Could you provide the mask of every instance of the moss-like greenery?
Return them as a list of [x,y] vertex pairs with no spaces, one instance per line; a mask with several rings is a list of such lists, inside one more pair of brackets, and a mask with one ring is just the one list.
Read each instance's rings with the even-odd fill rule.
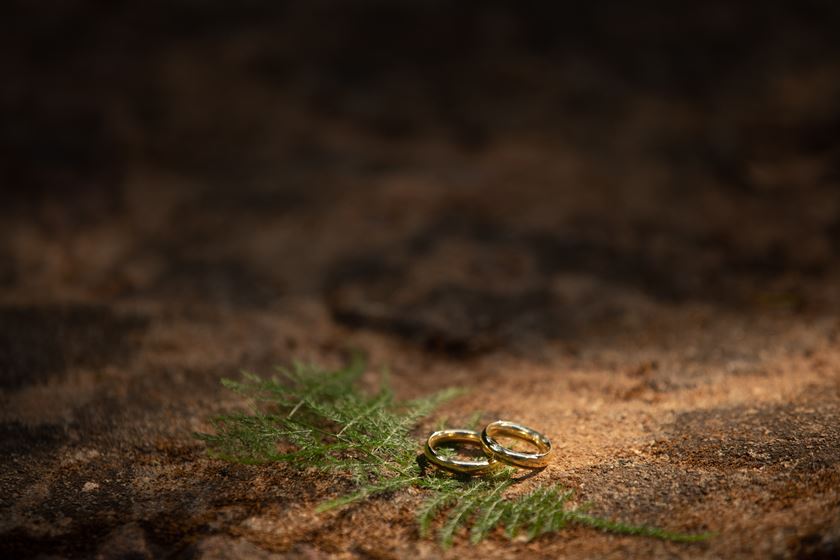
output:
[[682,542],[694,542],[708,538],[707,534],[681,534],[650,527],[629,525],[589,515],[581,508],[570,507],[572,492],[555,485],[537,485],[529,492],[510,497],[507,492],[517,481],[512,478],[513,469],[503,469],[490,476],[472,479],[455,477],[433,469],[425,470],[415,429],[439,405],[460,392],[451,389],[417,400],[397,401],[385,382],[373,395],[360,391],[357,382],[365,367],[360,359],[337,371],[327,371],[311,365],[296,364],[290,369],[280,369],[278,378],[265,379],[246,373],[241,381],[222,380],[225,386],[252,399],[253,407],[249,413],[223,415],[213,419],[215,434],[198,434],[214,457],[242,463],[286,462],[301,468],[312,467],[352,477],[356,487],[355,492],[321,503],[319,510],[324,511],[378,495],[415,487],[424,491],[424,500],[417,515],[421,535],[426,536],[437,526],[441,545],[449,547],[460,531],[468,531],[471,542],[478,543],[497,528],[504,528],[504,534],[511,538],[523,534],[529,539],[575,524],[621,534],[641,535]]

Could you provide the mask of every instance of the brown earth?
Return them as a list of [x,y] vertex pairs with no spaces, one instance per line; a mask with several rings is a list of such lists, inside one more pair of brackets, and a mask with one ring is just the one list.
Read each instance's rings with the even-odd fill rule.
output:
[[[54,3],[49,10],[24,1],[11,3],[0,29],[3,74],[0,176],[4,188],[0,212],[0,557],[350,558],[529,557],[833,558],[840,556],[840,52],[838,9],[813,1],[791,8],[712,2],[690,8],[620,2],[529,11],[500,3],[242,2]],[[448,553],[418,536],[413,518],[420,494],[402,493],[330,514],[315,514],[313,505],[348,488],[346,482],[282,466],[241,466],[210,460],[192,433],[208,429],[207,417],[242,405],[218,381],[243,369],[264,373],[296,359],[338,366],[354,348],[370,356],[370,379],[387,366],[399,396],[410,397],[455,384],[471,390],[439,413],[455,423],[476,413],[519,420],[551,435],[560,450],[555,462],[529,482],[562,482],[599,515],[681,531],[717,533],[704,544],[677,544],[575,528],[526,543],[495,535],[475,548],[460,540]]]

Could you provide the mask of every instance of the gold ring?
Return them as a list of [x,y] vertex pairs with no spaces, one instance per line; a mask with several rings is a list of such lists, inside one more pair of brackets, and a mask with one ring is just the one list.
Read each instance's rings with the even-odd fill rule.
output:
[[458,429],[447,429],[433,432],[427,440],[424,451],[425,455],[429,461],[442,468],[456,473],[472,475],[482,473],[494,468],[498,465],[492,457],[486,457],[475,460],[466,460],[440,456],[435,449],[440,443],[451,442],[473,443],[481,448],[481,438],[478,432],[470,430]]
[[[507,464],[525,468],[531,468],[535,469],[544,467],[549,463],[552,450],[551,442],[546,436],[527,427],[508,421],[499,420],[488,424],[481,433],[481,443],[487,455]],[[537,453],[520,452],[504,447],[493,436],[507,436],[523,440],[533,444],[539,449]]]

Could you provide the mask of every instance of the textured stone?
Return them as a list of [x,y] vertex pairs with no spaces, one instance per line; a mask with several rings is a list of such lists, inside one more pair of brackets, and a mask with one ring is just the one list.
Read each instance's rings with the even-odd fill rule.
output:
[[[107,7],[71,0],[44,9],[37,2],[12,0],[0,22],[0,112],[0,557],[507,558],[826,558],[837,556],[840,502],[840,206],[837,167],[840,109],[838,9],[831,3],[706,2],[695,6],[596,2],[550,8],[410,1],[278,2],[120,2]],[[454,384],[471,390],[418,430],[418,440],[444,416],[453,425],[474,417],[516,419],[550,434],[559,449],[553,465],[522,483],[555,482],[569,486],[600,515],[676,530],[716,532],[708,544],[682,545],[575,528],[528,543],[494,536],[472,549],[461,537],[448,553],[418,536],[415,520],[418,493],[407,492],[338,512],[316,514],[316,503],[350,489],[348,480],[276,465],[247,467],[209,459],[193,433],[209,429],[208,417],[246,405],[218,382],[243,370],[266,374],[298,358],[334,367],[355,349],[370,357],[369,383],[386,367],[398,396],[411,398]]]

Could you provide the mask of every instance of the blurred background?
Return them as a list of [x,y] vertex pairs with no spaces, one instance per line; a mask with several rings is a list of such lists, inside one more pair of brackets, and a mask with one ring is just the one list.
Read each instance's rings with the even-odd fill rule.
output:
[[[788,396],[800,374],[828,377],[832,361],[820,353],[840,338],[840,3],[826,1],[776,2],[532,2],[167,0],[161,1],[6,0],[0,20],[0,442],[4,457],[19,457],[3,467],[4,542],[10,554],[87,554],[137,536],[155,555],[182,549],[189,531],[209,532],[204,509],[239,500],[257,473],[240,469],[240,486],[215,486],[221,467],[209,465],[190,435],[208,415],[230,406],[217,381],[243,368],[261,372],[296,358],[339,364],[351,348],[362,349],[376,366],[390,366],[399,394],[421,393],[445,384],[476,385],[500,375],[535,383],[532,368],[559,388],[566,371],[592,371],[593,378],[563,392],[611,407],[681,398],[695,387],[764,387]],[[644,522],[659,519],[638,503],[591,491],[587,497]],[[815,361],[779,385],[760,377],[778,357]],[[776,439],[810,437],[769,408],[759,416]],[[138,455],[171,469],[156,488],[144,486]],[[727,411],[722,421],[736,438],[749,429]],[[833,438],[817,459],[828,465],[840,439]],[[785,551],[818,546],[823,530]],[[815,414],[824,436],[838,417]],[[803,448],[794,442],[772,456],[795,457]],[[46,479],[49,493],[21,490]],[[685,437],[705,428],[690,418]],[[171,474],[182,463],[194,469],[189,476]],[[104,489],[79,496],[90,480]],[[603,473],[602,488],[621,483]],[[129,537],[107,537],[123,526]]]
[[[804,290],[803,284],[835,270],[840,243],[840,101],[838,10],[830,1],[784,4],[712,2],[684,7],[663,2],[524,5],[502,2],[238,2],[67,2],[9,2],[2,22],[1,173],[3,188],[0,283],[34,300],[162,298],[174,302],[265,305],[283,296],[324,294],[333,317],[352,326],[383,329],[461,352],[490,343],[508,328],[577,330],[580,309],[545,318],[558,299],[607,298],[600,285],[668,301],[706,300],[723,305],[767,303],[798,307],[837,304],[835,294]],[[622,305],[600,301],[597,313],[621,312]]]
[[[270,221],[312,231],[286,248],[280,235],[261,272],[245,266],[222,270],[201,252],[168,258],[168,266],[191,258],[225,276],[298,268],[301,276],[337,242],[373,246],[379,238],[425,237],[425,251],[442,238],[488,244],[521,242],[532,253],[545,249],[576,269],[601,269],[615,279],[644,284],[663,297],[727,297],[726,279],[707,276],[710,254],[729,261],[726,275],[773,275],[789,270],[812,272],[826,264],[837,245],[838,64],[837,9],[830,1],[788,4],[714,2],[682,7],[660,2],[517,6],[503,2],[270,2],[77,2],[68,0],[36,5],[11,1],[3,18],[2,173],[6,227],[19,219],[56,239],[107,220],[156,241],[170,255],[186,242],[235,248]],[[327,223],[302,223],[305,215],[328,215],[327,206],[347,210]],[[234,297],[250,298],[280,290],[254,284]],[[6,231],[4,252],[22,252]],[[565,245],[550,250],[527,236]],[[115,295],[146,286],[110,286]],[[6,257],[3,277],[8,284],[14,271]],[[166,231],[175,212],[179,232]],[[135,251],[149,250],[132,234]]]

